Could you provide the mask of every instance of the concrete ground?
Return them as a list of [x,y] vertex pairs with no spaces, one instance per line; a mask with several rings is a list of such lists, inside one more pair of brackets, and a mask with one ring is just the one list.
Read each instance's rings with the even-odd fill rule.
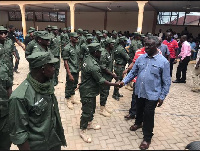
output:
[[[130,120],[128,121],[124,120],[124,115],[127,114],[130,107],[132,92],[123,87],[119,91],[125,96],[119,100],[121,101],[116,101],[112,99],[113,87],[111,88],[107,103],[108,107],[112,108],[113,112],[111,117],[104,117],[99,114],[100,109],[99,100],[99,95],[97,98],[97,104],[94,122],[101,124],[101,130],[89,130],[88,132],[92,137],[92,143],[86,143],[80,138],[79,133],[81,110],[81,104],[75,105],[73,110],[68,109],[65,104],[65,97],[64,93],[65,89],[65,79],[66,73],[62,60],[59,77],[59,84],[55,88],[55,92],[59,105],[62,122],[65,131],[65,135],[67,143],[67,147],[62,147],[63,150],[123,150],[127,149],[134,150],[138,150],[143,137],[142,130],[140,129],[135,132],[129,130],[130,126],[134,124],[134,120]],[[170,92],[166,98],[163,105],[160,108],[156,108],[155,115],[155,120],[154,135],[149,150],[183,150],[186,145],[191,142],[200,140],[200,100],[199,102],[200,94],[191,91],[191,72],[194,64],[188,64],[187,80],[187,84],[171,84]],[[24,56],[24,53],[20,46],[16,46],[20,54],[19,74],[14,73],[14,82],[13,91],[25,79],[29,71],[28,64]],[[175,80],[175,75],[178,63],[173,66],[174,68],[172,80]],[[76,100],[80,100],[79,92],[77,91],[75,96]],[[12,145],[10,149],[16,150],[18,146]]]

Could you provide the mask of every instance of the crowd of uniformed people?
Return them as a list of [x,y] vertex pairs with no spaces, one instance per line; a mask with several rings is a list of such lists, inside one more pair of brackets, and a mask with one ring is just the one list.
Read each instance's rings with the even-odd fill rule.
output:
[[[150,34],[144,35],[137,32],[133,33],[133,36],[129,39],[116,31],[112,31],[108,37],[108,31],[104,30],[100,30],[90,33],[86,30],[78,29],[72,33],[70,27],[62,29],[60,33],[57,26],[52,26],[48,25],[45,30],[37,31],[34,27],[30,27],[24,41],[24,45],[21,44],[12,33],[13,25],[8,29],[0,25],[0,149],[9,149],[12,143],[18,146],[19,149],[32,150],[39,149],[60,150],[62,146],[67,146],[59,112],[57,99],[54,93],[54,88],[59,82],[58,78],[61,59],[63,60],[66,71],[65,98],[66,106],[73,111],[74,104],[82,103],[82,111],[80,123],[80,136],[85,142],[89,143],[93,140],[87,133],[88,128],[98,130],[101,126],[93,123],[93,118],[96,106],[96,96],[100,94],[100,114],[106,117],[111,116],[112,110],[106,106],[107,99],[109,95],[110,86],[114,86],[114,90],[112,96],[118,102],[123,95],[119,93],[119,88],[125,84],[122,82],[124,75],[133,67],[132,62],[135,62],[134,58],[137,51],[141,52],[144,47],[145,40],[152,40],[157,42],[156,37]],[[19,74],[16,67],[13,68],[13,55],[15,56],[17,65],[19,64],[19,56],[15,46],[15,41],[24,49],[26,59],[29,63],[29,72],[26,79],[12,93],[13,79],[13,71]],[[75,100],[74,95],[79,88],[81,100]],[[135,101],[130,106],[136,110]],[[126,83],[131,90],[135,87]],[[133,125],[132,130],[140,128]],[[124,118],[136,118],[128,115]],[[130,68],[125,68],[128,63]],[[126,42],[131,40],[130,45]],[[81,80],[79,82],[79,76],[81,76]],[[133,98],[135,96],[133,91]]]

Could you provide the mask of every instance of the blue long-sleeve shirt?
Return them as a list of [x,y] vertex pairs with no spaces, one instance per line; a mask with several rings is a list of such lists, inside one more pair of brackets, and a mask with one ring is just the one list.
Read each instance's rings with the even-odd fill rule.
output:
[[155,55],[151,58],[146,54],[144,54],[139,57],[136,61],[133,67],[126,77],[125,77],[123,81],[125,85],[131,81],[131,80],[137,76],[137,79],[135,87],[135,94],[140,98],[145,98],[149,100],[156,101],[159,99],[164,100],[166,96],[169,92],[169,90],[171,83],[170,69],[170,65],[168,61],[165,57],[160,54]]

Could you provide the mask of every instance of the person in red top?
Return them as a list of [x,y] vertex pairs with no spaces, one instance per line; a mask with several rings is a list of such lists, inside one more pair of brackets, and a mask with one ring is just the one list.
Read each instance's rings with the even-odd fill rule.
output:
[[176,58],[178,58],[177,53],[177,51],[179,47],[177,41],[172,38],[173,36],[171,32],[167,32],[166,36],[166,40],[163,41],[163,44],[167,45],[170,53],[170,74],[172,78],[173,64],[177,62]]
[[[124,116],[124,117],[126,120],[133,119],[135,118],[136,112],[136,103],[135,94],[134,90],[135,84],[137,78],[136,76],[133,80],[134,84],[133,82],[133,91],[131,104],[131,108],[129,110],[129,114]],[[143,48],[137,50],[131,64],[130,64],[128,68],[125,68],[127,69],[123,71],[123,75],[127,73],[127,72],[131,70],[136,60],[142,55],[146,53],[145,51],[145,47],[141,47]],[[158,48],[159,53],[162,54],[162,53]]]

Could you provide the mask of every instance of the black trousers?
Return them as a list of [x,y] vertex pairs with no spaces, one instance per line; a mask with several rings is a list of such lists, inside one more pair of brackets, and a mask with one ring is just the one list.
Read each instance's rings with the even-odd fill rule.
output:
[[131,108],[129,110],[129,114],[134,115],[136,115],[136,102],[135,89],[134,91],[135,87],[135,83],[133,83],[133,91],[131,104]]
[[16,57],[19,59],[17,60],[19,61],[15,62],[14,71],[17,71],[18,69],[19,62],[20,58],[18,51],[16,48],[16,46],[14,46],[15,48],[14,47],[16,55]]
[[176,58],[170,58],[170,75],[172,78],[173,67],[173,63],[175,59]]
[[145,141],[150,142],[152,138],[153,134],[154,123],[154,119],[155,109],[158,101],[154,101],[143,98],[138,98],[138,96],[136,96],[136,108],[137,108],[136,112],[136,116],[135,125],[141,125],[143,122],[143,127],[142,129],[144,137],[143,138]]
[[[185,57],[182,61],[183,62],[179,62],[179,64],[177,68],[176,77],[177,80],[185,81],[186,79],[186,73],[188,64],[190,60],[190,56]],[[181,75],[182,72],[182,77]]]

